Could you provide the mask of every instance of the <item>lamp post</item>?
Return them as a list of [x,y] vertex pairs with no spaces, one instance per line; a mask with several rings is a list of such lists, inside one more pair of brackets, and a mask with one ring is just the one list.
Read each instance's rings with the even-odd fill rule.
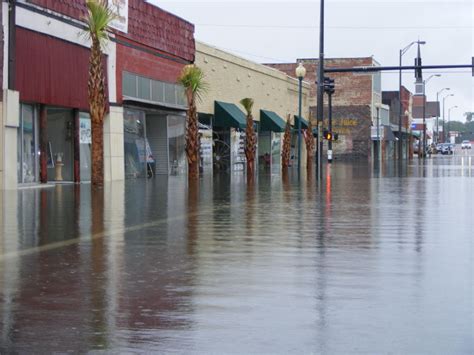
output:
[[323,141],[322,134],[323,122],[324,110],[323,106],[324,102],[324,0],[320,0],[320,17],[319,36],[320,34],[319,43],[319,58],[317,72],[317,112],[318,134],[318,158],[317,162],[318,168],[318,179],[322,179],[323,174],[322,167],[322,159]]
[[302,103],[302,81],[306,73],[306,70],[301,62],[300,62],[297,67],[295,71],[297,77],[299,81],[299,98],[298,119],[298,162],[297,160],[298,168],[298,174],[300,173],[301,165],[301,125]]
[[453,106],[448,109],[448,128],[447,135],[448,133],[449,142],[447,143],[451,143],[450,140],[449,132],[450,128],[450,113],[452,109],[457,108],[459,107],[456,105],[457,106]]
[[429,81],[431,79],[434,77],[439,77],[442,75],[440,74],[433,74],[423,81],[423,146],[422,157],[425,158],[426,154],[426,118],[426,114],[425,109],[426,111],[426,94],[425,89],[426,85]]
[[376,108],[376,117],[377,135],[377,162],[380,163],[381,159],[381,146],[380,127],[380,104],[377,103],[375,106]]
[[451,96],[454,96],[454,94],[447,94],[443,99],[443,143],[446,142],[446,137],[445,114],[445,99]]
[[401,68],[402,64],[402,57],[414,44],[423,45],[427,43],[425,41],[421,41],[417,40],[419,41],[414,41],[404,48],[400,50],[399,55],[399,63],[400,67],[399,74],[399,93],[398,97],[399,101],[399,119],[398,126],[399,136],[398,153],[398,157],[401,162],[402,159],[403,140],[402,137],[402,99],[401,95],[402,89],[402,72]]
[[436,124],[436,138],[435,142],[438,143],[439,143],[439,118],[440,114],[439,109],[439,94],[446,90],[448,91],[451,89],[449,88],[444,88],[437,92],[436,96],[436,100],[438,107],[437,111]]

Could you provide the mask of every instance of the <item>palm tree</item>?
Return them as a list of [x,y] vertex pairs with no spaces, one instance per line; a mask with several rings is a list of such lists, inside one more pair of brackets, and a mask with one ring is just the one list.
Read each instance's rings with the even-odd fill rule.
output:
[[184,66],[183,70],[178,78],[178,82],[184,87],[188,105],[186,125],[186,149],[185,147],[188,163],[188,177],[190,181],[196,181],[199,177],[199,158],[200,142],[196,100],[201,100],[202,96],[208,89],[208,85],[204,80],[204,73],[200,68],[193,64]]
[[103,146],[103,123],[106,112],[107,101],[104,71],[102,58],[103,54],[102,50],[109,38],[107,30],[111,21],[116,17],[107,4],[107,0],[88,0],[86,3],[88,11],[88,15],[86,18],[86,25],[85,34],[92,41],[89,65],[88,94],[91,120],[91,132],[92,136],[91,157],[92,161],[91,180],[92,184],[98,186],[103,185],[104,177]]
[[240,101],[240,103],[244,108],[247,114],[246,127],[246,137],[245,152],[247,164],[247,177],[253,177],[254,173],[255,165],[256,139],[252,111],[254,100],[250,98],[245,98]]
[[312,129],[312,122],[309,118],[308,127],[305,131],[304,136],[306,145],[307,161],[307,170],[309,171],[312,169],[313,155],[314,150],[315,146],[313,134]]
[[288,115],[283,139],[282,156],[282,165],[283,171],[286,171],[290,164],[291,146],[291,132],[290,115]]

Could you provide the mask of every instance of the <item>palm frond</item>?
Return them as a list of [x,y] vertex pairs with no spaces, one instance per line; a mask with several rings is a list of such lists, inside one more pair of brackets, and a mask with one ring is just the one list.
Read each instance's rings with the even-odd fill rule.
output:
[[251,115],[253,106],[254,104],[254,100],[251,98],[245,98],[241,100],[240,99],[240,104],[243,106],[247,113],[247,115]]
[[207,92],[209,87],[208,84],[204,79],[204,74],[202,70],[194,64],[183,66],[183,70],[177,80],[186,90],[190,90],[197,99],[201,101],[202,99],[202,95]]
[[97,39],[102,46],[108,39],[108,35],[107,30],[111,22],[117,17],[113,11],[108,5],[106,0],[87,0],[86,4],[88,11],[88,15],[85,19],[86,23],[86,28],[83,33],[90,39]]

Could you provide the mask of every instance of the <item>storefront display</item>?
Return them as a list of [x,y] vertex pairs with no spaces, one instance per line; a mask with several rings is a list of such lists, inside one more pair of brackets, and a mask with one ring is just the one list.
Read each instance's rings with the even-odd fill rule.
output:
[[20,119],[18,131],[18,146],[17,150],[18,156],[18,183],[32,183],[37,181],[38,177],[38,157],[37,134],[37,127],[34,106],[22,104],[20,108]]

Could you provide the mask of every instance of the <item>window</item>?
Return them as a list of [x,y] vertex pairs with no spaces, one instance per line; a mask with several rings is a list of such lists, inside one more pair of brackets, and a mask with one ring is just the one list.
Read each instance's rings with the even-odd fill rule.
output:
[[167,105],[182,108],[186,108],[187,104],[184,93],[184,89],[181,85],[173,83],[169,83],[151,79],[127,72],[123,72],[123,78],[122,87],[123,95],[127,97],[146,101],[162,105]]

